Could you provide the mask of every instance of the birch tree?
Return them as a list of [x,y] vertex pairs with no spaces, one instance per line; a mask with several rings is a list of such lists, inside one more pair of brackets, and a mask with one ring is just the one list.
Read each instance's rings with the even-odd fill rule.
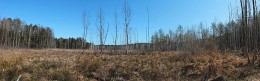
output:
[[82,22],[84,30],[83,29],[84,34],[83,32],[83,38],[82,45],[81,49],[82,48],[82,53],[80,54],[83,54],[85,49],[85,48],[82,47],[86,47],[85,46],[85,42],[83,42],[84,41],[86,41],[87,34],[88,28],[90,24],[90,18],[89,20],[90,17],[86,12],[85,10],[82,15]]
[[123,17],[124,23],[123,23],[125,27],[125,32],[124,30],[125,34],[125,38],[126,46],[125,44],[126,48],[126,54],[128,54],[128,50],[129,48],[128,43],[129,45],[129,38],[128,40],[129,36],[129,26],[131,19],[131,10],[126,1],[124,1],[123,8],[122,7],[123,11]]
[[114,18],[115,22],[114,20],[115,24],[114,22],[115,28],[115,33],[114,46],[114,52],[117,52],[117,47],[118,33],[118,15],[116,10],[114,13]]
[[109,26],[109,24],[107,29],[104,28],[104,13],[102,9],[100,9],[97,15],[98,24],[97,28],[99,33],[100,43],[99,47],[100,51],[100,54],[104,53],[103,52],[106,39],[108,32]]

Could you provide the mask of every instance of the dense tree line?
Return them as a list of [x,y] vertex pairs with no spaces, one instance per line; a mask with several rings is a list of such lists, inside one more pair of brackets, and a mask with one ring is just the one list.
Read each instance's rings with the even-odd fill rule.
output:
[[[90,49],[93,44],[89,43],[83,40],[85,39],[83,38],[77,37],[79,38],[67,38],[69,39],[61,38],[55,38],[56,44],[56,48],[69,49],[81,49],[83,47],[83,49]],[[82,46],[82,44],[83,42],[84,44],[83,43],[84,46]]]
[[3,47],[23,48],[48,48],[55,47],[54,41],[53,39],[54,37],[52,29],[49,27],[45,27],[38,25],[29,24],[29,25],[23,22],[18,18],[14,19],[8,18],[2,18],[4,19],[0,20],[0,38],[1,36],[0,42],[0,46]]
[[[70,38],[66,39],[62,38],[56,39],[58,38],[54,38],[53,30],[49,27],[44,27],[40,25],[26,24],[18,18],[14,19],[8,18],[4,18],[0,20],[0,47],[9,48],[34,48],[38,49],[45,48],[57,48],[76,49],[81,49],[81,47],[88,48],[86,47],[90,47],[91,44],[86,42],[87,41],[83,41],[83,38]],[[84,43],[84,46],[82,46],[82,43]]]
[[205,50],[210,52],[217,51],[225,52],[230,50],[238,52],[242,55],[246,57],[247,57],[247,65],[252,66],[254,66],[255,63],[258,58],[259,54],[260,46],[260,30],[259,26],[260,22],[260,17],[259,19],[260,13],[257,4],[256,5],[256,0],[240,0],[241,14],[235,19],[233,19],[232,10],[230,10],[230,13],[229,22],[225,23],[219,22],[220,23],[213,22],[210,27],[204,26],[202,23],[196,27],[194,27],[198,29],[194,29],[188,30],[184,32],[183,27],[179,26],[175,32],[176,33],[172,33],[172,31],[169,31],[169,33],[165,34],[162,29],[161,29],[152,36],[152,42],[154,46],[153,50],[181,50],[190,51],[193,53],[196,51],[201,50]]
[[[175,30],[177,31],[169,30],[169,32],[165,32],[161,29],[160,29],[152,35],[152,37],[151,42],[152,42],[154,46],[153,50],[186,50],[197,49],[214,50],[218,49],[219,50],[242,50],[242,47],[245,47],[245,46],[245,42],[244,45],[242,42],[244,37],[248,38],[244,39],[248,45],[246,45],[246,48],[249,50],[247,51],[253,50],[257,48],[259,50],[260,45],[259,43],[260,41],[259,36],[259,27],[254,27],[253,22],[252,20],[248,22],[250,23],[246,29],[245,30],[241,24],[242,24],[241,19],[239,19],[235,21],[233,20],[225,24],[221,22],[217,23],[213,22],[210,27],[205,27],[202,23],[196,27],[192,27],[198,29],[190,29],[184,30],[182,26],[181,25]],[[242,32],[247,32],[245,36],[244,36]],[[257,16],[260,16],[259,12]],[[258,21],[257,24],[259,24],[260,22]],[[260,18],[257,19],[259,20]]]
[[255,2],[257,1],[253,0],[241,0],[241,15],[236,19],[231,19],[230,17],[230,21],[226,23],[218,22],[220,23],[214,22],[212,22],[211,26],[204,26],[202,22],[198,25],[191,28],[197,28],[195,29],[190,29],[184,30],[184,29],[181,25],[177,27],[176,31],[171,30],[167,33],[165,32],[161,29],[153,34],[151,42],[153,43],[153,49],[156,50],[170,50],[168,51],[177,50],[190,50],[192,51],[200,49],[209,51],[212,50],[218,50],[222,51],[231,50],[239,50],[246,54],[247,53],[252,52],[255,50],[259,50],[260,48],[260,32],[259,28],[260,18],[259,19],[260,14],[256,7]]

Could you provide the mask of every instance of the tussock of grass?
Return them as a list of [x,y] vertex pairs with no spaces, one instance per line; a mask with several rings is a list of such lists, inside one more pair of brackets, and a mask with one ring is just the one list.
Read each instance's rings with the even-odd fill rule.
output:
[[204,53],[202,52],[194,54],[186,52],[152,52],[143,54],[123,55],[106,55],[80,54],[79,50],[65,50],[55,49],[39,50],[17,49],[8,49],[6,50],[0,50],[0,80],[9,81],[16,80],[19,75],[21,75],[21,81],[47,81],[51,80],[66,81],[90,81],[96,80],[103,81],[101,80],[110,81],[122,81],[126,80],[135,81],[160,81],[164,80],[168,81],[173,80],[210,80],[218,78],[223,78],[227,80],[249,80],[256,79],[260,75],[258,67],[260,62],[260,60],[256,60],[256,65],[253,67],[246,67],[247,58],[234,54]]

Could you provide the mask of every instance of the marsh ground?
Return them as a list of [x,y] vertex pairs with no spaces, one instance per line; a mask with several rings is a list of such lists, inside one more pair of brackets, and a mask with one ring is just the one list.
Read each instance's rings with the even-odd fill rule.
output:
[[123,55],[93,54],[89,51],[85,54],[80,54],[80,50],[51,49],[36,50],[30,49],[0,49],[0,81],[13,81],[17,79],[20,74],[21,76],[20,81],[48,81],[52,80],[63,81],[123,81],[127,80],[130,81],[184,81],[219,80],[233,80],[237,81],[240,80],[242,81],[247,80],[252,81],[260,79],[260,60],[257,60],[254,66],[247,66],[247,58],[234,53],[214,53],[200,52],[196,54],[187,53],[181,52],[149,52],[131,55]]

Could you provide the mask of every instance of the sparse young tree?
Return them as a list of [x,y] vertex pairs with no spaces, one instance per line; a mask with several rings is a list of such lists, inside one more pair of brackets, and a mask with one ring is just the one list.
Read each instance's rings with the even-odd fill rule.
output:
[[154,35],[152,35],[151,41],[153,45],[153,50],[158,50],[158,48],[160,44],[159,45],[160,40],[159,33],[157,32],[155,32]]
[[176,43],[177,41],[177,45],[176,49],[179,50],[183,50],[183,44],[182,46],[183,42],[183,31],[184,33],[183,28],[181,25],[179,25],[176,31],[178,33],[176,34],[177,36],[176,35],[177,39]]
[[118,53],[117,52],[117,47],[118,33],[118,16],[117,11],[114,12],[114,16],[115,24],[114,22],[115,28],[115,33],[114,46],[114,52]]
[[[84,28],[83,32],[84,30],[83,37],[83,41],[87,41],[86,40],[88,28],[90,24],[90,22],[89,17],[90,17],[86,12],[85,10],[82,15],[82,23]],[[83,42],[82,43],[82,52],[81,54],[83,54],[85,49],[84,47],[83,49],[84,46],[85,47],[85,43]]]
[[175,36],[174,38],[175,34],[173,30],[169,30],[169,43],[170,47],[169,45],[169,50],[172,51],[174,50],[174,48]]
[[216,36],[217,26],[216,22],[212,22],[214,23],[211,23],[212,35],[212,41],[210,42],[211,44],[210,45],[212,49],[212,50],[216,50]]
[[100,54],[104,53],[103,52],[106,39],[108,32],[109,24],[107,29],[104,28],[104,13],[102,9],[100,9],[97,15],[98,23],[98,24],[97,28],[99,32],[100,42],[99,48],[100,50]]
[[126,46],[125,44],[126,48],[126,54],[128,54],[129,45],[128,47],[129,41],[129,26],[131,19],[131,10],[129,6],[126,1],[124,1],[123,8],[123,17],[124,23],[123,23],[125,27],[125,32],[124,30],[125,34],[125,36]]
[[150,50],[149,37],[150,23],[150,13],[148,7],[147,9],[147,13],[148,17],[147,18],[147,22],[146,35],[146,39],[147,45],[146,46],[146,50]]

